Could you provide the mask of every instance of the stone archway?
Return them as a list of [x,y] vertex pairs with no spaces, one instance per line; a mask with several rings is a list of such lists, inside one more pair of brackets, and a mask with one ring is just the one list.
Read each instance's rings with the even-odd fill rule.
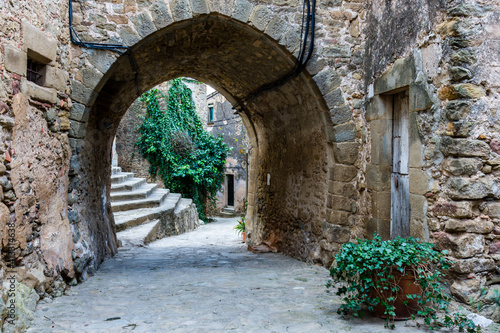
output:
[[[72,134],[73,162],[79,169],[70,180],[70,191],[77,198],[71,211],[79,216],[78,239],[75,246],[76,252],[85,253],[81,258],[92,258],[91,264],[98,265],[103,258],[116,252],[117,246],[109,200],[111,151],[112,141],[121,118],[134,100],[144,91],[164,81],[181,76],[189,76],[208,83],[224,94],[231,103],[238,103],[260,87],[282,77],[293,69],[295,62],[293,54],[299,46],[297,29],[271,13],[265,6],[239,8],[237,3],[230,17],[218,13],[194,15],[196,7],[191,4],[191,14],[177,11],[174,1],[170,5],[173,16],[167,23],[153,13],[152,18],[143,12],[135,16],[137,32],[144,38],[137,38],[118,29],[125,43],[130,45],[137,64],[138,76],[127,55],[116,58],[105,51],[85,50],[85,66],[74,76],[82,80],[72,82],[73,111]],[[328,182],[330,169],[334,165],[333,151],[341,146],[329,145],[335,138],[330,117],[338,117],[338,113],[327,110],[329,106],[335,111],[343,100],[338,81],[326,70],[315,77],[319,79],[319,88],[307,72],[277,89],[258,96],[244,111],[242,115],[256,152],[252,157],[249,179],[248,214],[249,243],[256,244],[265,243],[281,251],[305,260],[319,259],[318,243],[326,237],[328,242],[346,242],[349,238],[350,232],[326,224],[328,209],[332,209],[331,189]],[[357,153],[342,157],[340,163],[351,164],[357,157]]]

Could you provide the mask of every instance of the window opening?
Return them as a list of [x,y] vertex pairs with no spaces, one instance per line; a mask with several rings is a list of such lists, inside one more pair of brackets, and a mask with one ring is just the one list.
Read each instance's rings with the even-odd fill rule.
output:
[[44,65],[41,64],[32,59],[28,58],[27,61],[27,80],[32,82],[36,84],[39,84],[39,80],[42,76],[43,75],[39,72],[43,69]]
[[213,105],[210,105],[208,106],[209,110],[209,117],[208,121],[209,123],[213,123],[214,121]]

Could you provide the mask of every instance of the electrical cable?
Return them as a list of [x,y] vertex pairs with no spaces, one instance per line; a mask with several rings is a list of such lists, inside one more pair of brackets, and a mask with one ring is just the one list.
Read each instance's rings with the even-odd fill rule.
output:
[[[315,37],[315,14],[316,0],[304,0],[302,12],[301,37],[299,48],[299,52],[296,63],[293,70],[279,79],[268,84],[262,86],[248,96],[232,107],[236,114],[242,112],[252,102],[265,92],[273,90],[282,86],[292,79],[295,78],[302,73],[313,54]],[[308,45],[309,33],[310,31],[311,38]],[[307,49],[307,56],[304,55]],[[305,13],[307,10],[307,16]]]
[[120,44],[110,44],[90,42],[83,42],[76,32],[73,26],[73,17],[72,0],[69,0],[69,21],[70,39],[73,44],[87,48],[91,49],[106,50],[117,52],[121,55],[128,51],[128,55],[131,66],[135,73],[135,78],[134,78],[137,91],[140,95],[141,92],[139,86],[138,80],[139,72],[137,64],[134,57],[132,49],[130,47]]

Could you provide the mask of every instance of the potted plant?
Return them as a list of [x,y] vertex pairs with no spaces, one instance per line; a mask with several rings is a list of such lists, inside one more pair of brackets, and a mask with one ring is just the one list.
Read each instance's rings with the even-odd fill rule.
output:
[[241,235],[244,243],[246,239],[245,228],[245,217],[243,216],[242,215],[241,220],[237,220],[238,223],[233,229],[237,231],[239,237]]
[[357,317],[363,317],[365,309],[386,320],[386,327],[394,329],[394,320],[413,319],[417,316],[423,317],[425,324],[435,329],[443,327],[457,327],[470,333],[481,332],[480,328],[464,315],[459,313],[449,314],[448,307],[450,297],[446,293],[440,282],[444,275],[443,271],[449,269],[451,262],[445,258],[446,251],[440,252],[434,249],[434,244],[422,242],[414,238],[399,238],[383,241],[380,236],[374,234],[373,240],[358,239],[356,243],[349,242],[343,245],[330,269],[331,280],[327,282],[327,288],[336,287],[336,294],[343,297],[344,303],[340,307],[337,312],[344,315],[351,314]]

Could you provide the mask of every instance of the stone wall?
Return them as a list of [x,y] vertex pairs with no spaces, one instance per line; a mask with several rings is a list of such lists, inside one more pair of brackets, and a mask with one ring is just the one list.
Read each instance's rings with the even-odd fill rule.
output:
[[[499,6],[497,1],[419,0],[331,0],[318,2],[315,50],[305,72],[277,89],[264,93],[243,108],[240,113],[253,147],[248,180],[248,244],[264,244],[304,260],[329,265],[341,244],[377,231],[387,236],[390,178],[392,107],[386,103],[395,92],[407,91],[409,108],[411,233],[450,249],[455,261],[452,294],[472,304],[482,297],[486,313],[494,317],[491,294],[482,295],[482,288],[498,289],[499,243],[499,94]],[[41,2],[1,2],[0,7],[1,68],[0,91],[0,162],[2,239],[5,248],[8,221],[16,222],[16,247],[12,256],[20,278],[40,295],[59,294],[67,282],[81,281],[117,250],[113,219],[109,201],[111,146],[119,124],[129,107],[141,93],[162,82],[181,76],[192,77],[212,85],[236,106],[253,92],[293,70],[300,40],[300,3],[294,0],[254,1],[238,0],[74,1],[74,26],[83,41],[122,43],[132,48],[126,54],[78,47],[69,42],[66,4],[49,0]],[[44,77],[37,85],[25,81],[27,56],[41,63]],[[132,67],[131,52],[138,66]]]
[[[5,321],[8,311],[2,311],[1,326],[22,329],[32,314],[36,301],[40,297],[61,295],[68,283],[76,282],[73,261],[79,254],[73,243],[73,238],[77,236],[72,232],[75,221],[71,217],[68,194],[69,187],[68,175],[77,172],[74,162],[71,158],[70,139],[70,111],[72,104],[68,82],[69,61],[72,55],[66,23],[67,5],[51,0],[37,3],[26,1],[0,2],[0,231],[3,259],[0,265],[0,308],[4,309],[9,299],[6,293],[13,282],[10,278],[14,274],[17,301],[24,300],[26,307],[17,306],[14,326]],[[38,62],[38,72],[42,75],[36,83],[27,80],[27,60]]]
[[[240,116],[235,115],[231,105],[224,96],[216,91],[208,96],[207,101],[208,105],[213,107],[213,122],[208,123],[207,129],[209,133],[215,136],[221,135],[224,141],[231,149],[226,160],[225,174],[234,176],[234,204],[232,207],[236,213],[244,213],[247,194],[247,177],[249,154],[251,154],[251,145],[244,126]],[[223,187],[218,193],[217,198],[217,212],[221,212],[228,204],[227,194],[228,188],[227,175]],[[207,110],[204,117],[208,114]]]
[[[370,30],[384,31],[368,44],[365,62],[368,66],[366,78],[369,98],[365,115],[370,127],[371,144],[366,149],[370,154],[367,167],[367,187],[372,197],[372,216],[367,226],[369,231],[377,231],[388,236],[391,199],[390,190],[392,109],[390,101],[391,93],[406,89],[410,96],[410,152],[410,174],[411,234],[437,243],[439,248],[449,250],[453,260],[452,275],[455,280],[451,286],[451,292],[458,299],[475,307],[475,310],[498,321],[500,314],[494,300],[494,292],[499,290],[500,259],[498,252],[500,237],[498,206],[499,193],[498,142],[499,133],[498,118],[498,93],[499,71],[495,56],[500,50],[498,42],[498,22],[499,8],[492,3],[469,1],[447,1],[414,3],[422,9],[414,12],[404,1],[396,1],[391,8],[386,7],[382,10],[377,2],[372,3]],[[385,18],[400,15],[419,24],[406,24],[406,31]],[[386,46],[389,40],[395,41],[393,49]],[[397,38],[400,33],[406,33],[410,38]],[[414,15],[403,14],[407,9],[418,14]],[[402,58],[394,62],[390,60],[394,55]],[[491,292],[480,292],[487,289]]]

